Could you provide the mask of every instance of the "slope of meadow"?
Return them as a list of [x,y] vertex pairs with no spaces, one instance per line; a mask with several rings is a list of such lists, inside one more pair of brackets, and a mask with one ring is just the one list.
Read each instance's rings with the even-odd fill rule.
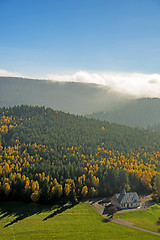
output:
[[160,227],[158,223],[158,222],[160,215],[160,205],[157,204],[150,207],[149,208],[149,209],[127,212],[117,214],[116,217],[118,216],[119,217],[125,220],[127,220],[136,224],[133,225],[140,227],[141,228],[147,229],[151,231],[159,232],[160,231]]
[[155,240],[160,238],[152,234],[147,233],[127,227],[123,226],[110,222],[106,222],[90,205],[83,203],[77,205],[72,208],[70,205],[51,207],[40,206],[36,204],[8,203],[0,202],[0,240],[11,240],[15,239],[17,240],[50,239],[59,240],[63,239],[68,240],[76,239],[80,240],[85,239],[95,240],[99,239],[104,240],[102,239],[125,240],[123,239],[132,240],[141,240],[145,239],[150,240]]

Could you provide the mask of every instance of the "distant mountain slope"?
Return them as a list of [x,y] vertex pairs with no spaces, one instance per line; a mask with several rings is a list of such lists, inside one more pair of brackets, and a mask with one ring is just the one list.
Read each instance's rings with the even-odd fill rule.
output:
[[11,77],[0,77],[0,107],[6,107],[24,104],[31,105],[36,105],[49,107],[71,113],[78,114],[84,114],[92,112],[100,111],[104,111],[104,109],[111,110],[113,106],[119,102],[123,101],[126,98],[115,93],[110,93],[109,90],[104,87],[99,86],[99,85],[83,83],[70,83],[72,82],[64,83],[56,82],[52,81],[38,80],[27,79]]
[[116,109],[112,111],[108,112],[99,112],[88,115],[87,116],[87,117],[92,118],[103,120],[105,120],[120,124],[137,127],[146,127],[149,125],[155,124],[156,123],[160,123],[160,99],[156,98],[144,98],[140,99],[132,100],[125,102],[127,103],[123,104]]

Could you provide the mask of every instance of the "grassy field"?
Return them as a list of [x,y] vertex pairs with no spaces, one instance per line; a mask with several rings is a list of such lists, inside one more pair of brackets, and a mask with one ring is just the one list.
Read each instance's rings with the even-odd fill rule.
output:
[[119,217],[125,220],[127,220],[131,222],[136,223],[134,225],[139,227],[142,228],[157,232],[160,230],[160,225],[157,224],[158,220],[158,219],[160,216],[160,205],[157,204],[152,206],[147,210],[140,210],[128,212],[121,213],[117,215],[116,213],[115,217]]
[[81,203],[73,207],[69,205],[59,206],[42,206],[35,204],[26,204],[19,202],[13,203],[15,202],[0,202],[0,240],[28,240],[36,239],[41,240],[41,239],[68,240],[95,240],[99,239],[101,240],[105,239],[119,240],[123,239],[132,240],[141,240],[145,239],[150,240],[155,239],[155,240],[160,238],[154,235],[137,230],[110,222],[106,222],[89,204]]

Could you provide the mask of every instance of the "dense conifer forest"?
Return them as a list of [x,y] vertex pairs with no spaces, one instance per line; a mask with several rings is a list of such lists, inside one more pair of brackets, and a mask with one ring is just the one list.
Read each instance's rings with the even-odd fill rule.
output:
[[78,198],[101,196],[109,196],[125,187],[128,190],[141,192],[153,192],[158,193],[160,174],[160,154],[159,149],[160,133],[153,131],[142,130],[119,125],[109,122],[96,120],[64,113],[60,111],[38,106],[34,107],[25,105],[9,108],[0,108],[0,199],[6,199],[30,201],[47,203],[62,200],[66,200],[77,201]]

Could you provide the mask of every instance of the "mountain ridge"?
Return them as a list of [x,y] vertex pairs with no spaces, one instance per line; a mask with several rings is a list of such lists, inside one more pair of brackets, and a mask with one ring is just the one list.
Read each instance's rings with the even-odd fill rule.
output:
[[56,109],[75,114],[86,114],[97,111],[102,111],[106,109],[110,110],[117,104],[126,100],[127,97],[120,94],[114,93],[108,88],[103,86],[92,83],[68,82],[62,82],[47,80],[36,80],[26,78],[6,77],[0,77],[0,107],[6,107],[25,104],[34,106],[37,104],[41,106],[51,107],[52,109]]

